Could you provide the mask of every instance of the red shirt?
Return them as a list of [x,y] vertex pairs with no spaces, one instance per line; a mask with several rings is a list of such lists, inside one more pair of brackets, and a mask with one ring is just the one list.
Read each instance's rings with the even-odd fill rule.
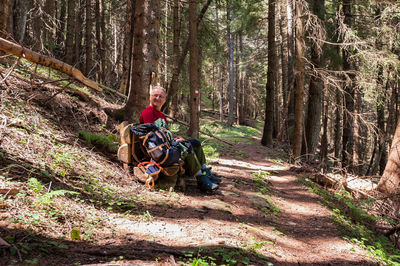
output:
[[139,121],[140,124],[149,123],[154,123],[157,119],[161,118],[165,120],[168,126],[168,123],[165,116],[162,112],[157,110],[153,108],[154,107],[150,105],[145,109],[143,110],[140,116]]

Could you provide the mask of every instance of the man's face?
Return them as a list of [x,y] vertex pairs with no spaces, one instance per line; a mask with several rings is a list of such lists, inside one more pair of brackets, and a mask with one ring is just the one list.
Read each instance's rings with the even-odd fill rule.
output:
[[157,110],[161,110],[161,108],[165,102],[166,100],[166,96],[165,92],[161,89],[156,89],[158,88],[154,89],[153,89],[152,93],[150,96],[150,104]]

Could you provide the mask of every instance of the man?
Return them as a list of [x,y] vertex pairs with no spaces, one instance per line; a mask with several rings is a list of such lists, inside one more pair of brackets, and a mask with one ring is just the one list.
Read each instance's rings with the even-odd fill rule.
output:
[[[211,168],[207,167],[204,152],[198,139],[186,139],[186,140],[179,136],[174,136],[174,141],[181,142],[186,146],[188,146],[189,153],[185,160],[185,169],[188,174],[196,177],[198,187],[205,192],[211,192],[216,190],[220,187],[218,185],[222,180],[211,173]],[[165,115],[160,111],[166,100],[166,92],[164,88],[160,86],[155,86],[150,89],[150,105],[144,110],[142,112],[139,119],[139,124],[148,123],[155,123],[158,119],[163,119],[168,127],[168,124]]]

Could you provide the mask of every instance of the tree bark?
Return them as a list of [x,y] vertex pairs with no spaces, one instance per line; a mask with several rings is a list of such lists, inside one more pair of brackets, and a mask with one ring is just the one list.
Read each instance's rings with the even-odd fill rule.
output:
[[23,58],[27,60],[44,66],[49,67],[64,73],[73,77],[85,85],[94,89],[98,91],[102,91],[102,90],[97,83],[87,78],[77,69],[59,60],[49,57],[40,54],[20,46],[16,44],[6,40],[0,37],[0,50]]
[[92,70],[94,65],[93,58],[93,48],[92,50],[93,42],[93,15],[92,0],[86,0],[85,15],[86,13],[85,40],[85,54],[86,58],[85,65],[85,75],[90,76],[92,75]]
[[[246,67],[243,65],[245,64],[241,56],[240,58],[239,65],[241,67],[238,67],[239,71],[239,84],[238,89],[239,87],[238,100],[238,121],[239,125],[246,125],[246,118],[244,94],[245,90],[245,82],[244,82],[246,74]],[[244,50],[243,49],[243,34],[244,33],[240,32],[238,38],[239,36],[239,54],[243,55]]]
[[189,25],[190,55],[189,77],[190,89],[190,97],[189,101],[190,119],[190,126],[186,134],[197,139],[199,130],[199,110],[200,102],[199,73],[198,64],[199,66],[199,55],[197,35],[197,25],[196,21],[197,15],[196,16],[197,0],[189,0]]
[[106,17],[105,10],[106,12],[105,0],[100,0],[100,17],[101,15],[100,25],[101,41],[100,39],[101,45],[101,49],[100,53],[104,56],[102,56],[101,64],[101,79],[105,84],[109,84],[111,79],[112,79],[111,73],[113,72],[112,69],[109,58],[109,53],[107,37],[106,32]]
[[[57,44],[62,45],[63,45],[65,40],[66,40],[65,32],[66,20],[66,15],[67,11],[66,0],[61,0],[60,3],[60,14],[58,20],[58,24],[56,34],[56,40]],[[51,4],[50,7],[48,7],[50,14],[54,13],[54,10],[51,10]],[[68,34],[68,30],[67,28],[67,32]]]
[[296,90],[295,115],[295,123],[293,149],[293,155],[296,161],[300,157],[301,153],[302,144],[304,111],[304,85],[305,75],[304,52],[304,29],[302,16],[303,12],[303,4],[301,1],[297,1],[296,4],[296,62],[295,66]]
[[[307,156],[308,160],[313,160],[317,147],[320,135],[321,127],[322,100],[323,84],[321,79],[318,74],[318,69],[322,67],[322,56],[323,46],[322,42],[317,40],[313,40],[311,46],[311,61],[314,70],[310,78],[308,108],[306,125],[306,136]],[[321,28],[324,20],[325,10],[325,0],[312,0],[312,9],[314,14],[318,16],[320,22]]]
[[362,98],[361,91],[357,88],[355,89],[354,90],[354,103],[353,136],[353,149],[352,168],[354,173],[356,174],[360,174],[362,168],[362,164],[361,153],[366,151],[361,149],[360,137],[361,123],[360,117],[361,113]]
[[158,47],[158,43],[160,26],[160,0],[136,0],[134,20],[135,21],[134,30],[133,57],[132,61],[130,91],[128,99],[125,105],[122,109],[116,111],[115,115],[117,119],[121,119],[131,121],[138,121],[139,116],[141,111],[147,107],[149,100],[149,93],[150,85],[158,83],[152,78],[152,73],[157,73],[160,54]]
[[[172,61],[173,59],[172,66],[172,72],[176,74],[179,62],[180,46],[179,47],[180,39],[181,23],[180,17],[179,6],[179,2],[178,0],[174,0],[173,7],[173,48]],[[175,94],[172,100],[172,104],[169,109],[170,113],[169,111],[170,116],[174,117],[176,114],[178,110],[177,98]],[[179,84],[177,75],[171,79],[171,88],[178,88],[178,84]],[[169,107],[168,105],[167,108]]]
[[122,59],[122,74],[119,91],[124,95],[128,95],[129,91],[130,83],[131,75],[130,77],[131,71],[132,47],[134,36],[133,37],[134,24],[135,0],[127,0],[127,16],[125,21],[124,30],[124,44],[122,54],[123,54]]
[[228,95],[228,102],[229,106],[228,119],[227,125],[231,126],[233,125],[233,119],[234,113],[233,115],[234,107],[234,35],[233,30],[234,12],[233,3],[228,3],[227,6],[227,16],[228,16],[227,20],[228,26],[227,24],[228,42],[228,60],[229,72]]
[[[296,29],[294,21],[294,0],[287,0],[287,8],[288,30],[288,36],[287,40],[288,46],[288,82],[289,90],[295,90],[295,81],[294,72],[295,65],[294,61],[295,53],[295,41],[296,41],[294,37]],[[294,120],[295,110],[295,93],[292,93],[291,96],[288,107],[287,122],[289,131],[288,132],[288,138],[289,142],[293,140],[293,133],[295,124]]]
[[265,146],[273,144],[273,103],[275,91],[274,83],[275,79],[275,65],[276,61],[275,59],[276,55],[275,40],[275,8],[276,0],[269,0],[268,5],[268,63],[267,78],[266,89],[265,112],[265,119],[262,139],[261,140],[261,144]]
[[26,30],[27,22],[28,11],[30,7],[30,0],[15,0],[14,4],[13,19],[13,32],[14,38],[17,42],[22,43],[24,39]]
[[[343,147],[342,152],[342,167],[348,168],[349,166],[351,169],[353,162],[353,128],[354,96],[354,87],[353,83],[354,75],[350,73],[348,73],[349,78],[347,80],[345,86],[345,110],[343,120],[343,139],[342,143]],[[352,23],[352,0],[343,0],[344,23],[351,29]],[[343,70],[347,71],[351,70],[351,64],[350,59],[351,55],[349,49],[343,49]]]
[[394,194],[399,192],[400,186],[400,117],[397,122],[397,125],[394,137],[393,137],[391,149],[389,155],[388,161],[385,168],[384,172],[376,189],[381,192],[388,194]]
[[76,0],[68,0],[68,9],[67,14],[68,12],[67,23],[66,41],[65,48],[65,62],[69,64],[73,64],[74,60],[74,38],[76,22],[75,9],[75,4]]
[[13,1],[14,0],[0,0],[0,36],[1,38],[5,38],[7,36],[8,26],[9,19],[12,13]]
[[[44,9],[44,14],[46,15],[42,16],[42,18],[45,22],[46,26],[44,30],[44,37],[45,41],[49,43],[55,45],[56,41],[54,34],[54,27],[56,19],[54,16],[57,12],[54,12],[56,8],[55,3],[56,5],[56,0],[46,0],[45,2]],[[62,31],[61,30],[63,37],[64,35],[65,23],[65,11],[66,9],[65,4],[65,0],[62,1],[62,2],[64,9],[63,17],[59,18]],[[63,40],[59,44],[63,43],[64,39]]]
[[[171,81],[175,79],[177,80],[178,79],[183,65],[187,54],[189,50],[189,39],[188,39],[185,44],[184,49],[183,49],[179,58],[178,64],[178,68],[172,73],[172,77],[167,90],[167,96],[166,101],[164,105],[164,110],[170,103],[172,98],[176,95],[178,88],[172,86],[173,82]],[[204,15],[208,8],[212,0],[207,0],[199,14],[196,22],[198,27],[204,16]]]
[[328,155],[328,126],[329,106],[329,102],[327,99],[328,95],[325,91],[325,95],[323,92],[323,98],[322,102],[323,108],[322,123],[322,127],[323,131],[321,138],[320,159],[323,168],[327,169],[328,167],[327,163]]
[[[289,88],[288,73],[288,32],[287,9],[287,4],[280,3],[280,12],[277,14],[280,16],[279,20],[279,24],[281,39],[280,46],[281,44],[281,54],[282,80],[282,87],[283,103],[287,103],[287,97]],[[281,1],[284,2],[286,1]]]
[[[223,96],[222,77],[222,70],[221,57],[221,53],[219,48],[217,44],[216,48],[216,52],[217,68],[218,90],[219,108],[219,120],[222,124],[223,120]],[[218,8],[216,8],[216,24],[217,30],[219,33],[219,15]]]
[[82,68],[80,69],[84,69],[84,66],[81,54],[82,48],[83,29],[79,25],[83,25],[84,19],[83,21],[84,15],[84,4],[86,0],[82,0],[78,1],[79,5],[77,7],[78,12],[76,18],[76,24],[74,36],[75,41],[74,50],[75,60],[75,64],[76,66]]

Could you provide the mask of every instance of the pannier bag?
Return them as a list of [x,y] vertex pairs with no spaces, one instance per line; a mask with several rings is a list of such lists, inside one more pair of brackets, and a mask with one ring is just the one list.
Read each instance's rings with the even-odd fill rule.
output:
[[151,159],[156,162],[163,167],[170,166],[179,161],[180,154],[179,150],[171,146],[171,140],[165,130],[160,128],[153,124],[144,124],[140,125],[131,127],[131,131],[138,136],[146,150]]
[[[160,128],[153,124],[143,124],[141,125],[131,127],[132,133],[136,135],[140,140],[147,153],[151,157],[150,161],[142,162],[135,168],[135,176],[137,176],[139,180],[146,183],[146,186],[152,188],[154,185],[154,181],[158,178],[158,174],[166,167],[171,168],[169,166],[178,165],[176,172],[171,174],[176,174],[180,169],[179,165],[180,151],[171,145],[171,140],[165,129]],[[163,171],[164,175],[167,171]]]

